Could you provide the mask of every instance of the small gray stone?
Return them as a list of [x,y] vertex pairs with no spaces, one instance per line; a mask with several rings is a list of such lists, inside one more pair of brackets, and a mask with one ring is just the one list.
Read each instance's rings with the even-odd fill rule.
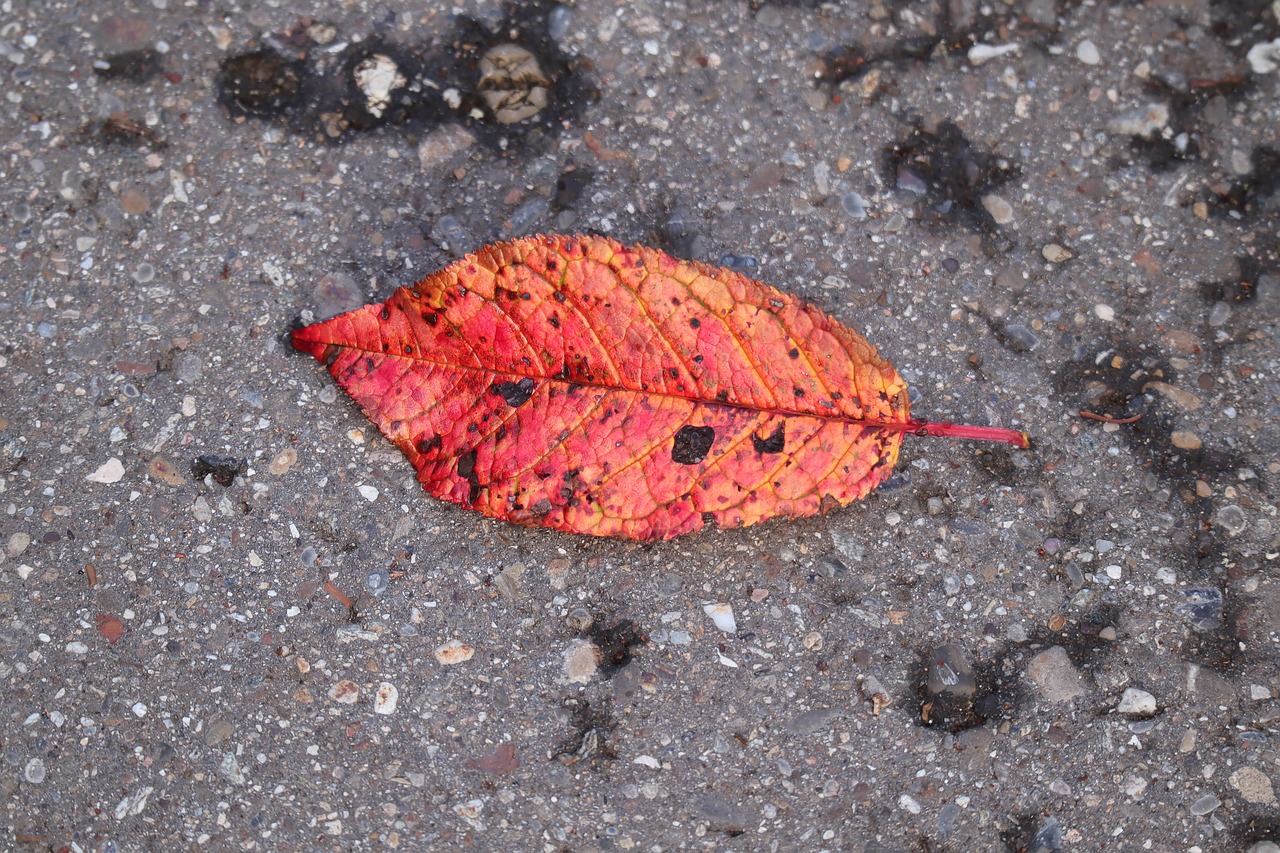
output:
[[43,759],[37,757],[29,760],[26,765],[23,772],[23,777],[28,783],[35,784],[39,784],[43,782],[46,776],[46,768]]
[[1016,352],[1032,352],[1041,345],[1040,339],[1025,325],[1016,323],[1006,324],[1003,330],[1005,346]]
[[1211,813],[1221,805],[1221,800],[1212,794],[1205,794],[1193,802],[1190,807],[1191,814],[1198,817],[1205,816]]
[[1248,525],[1247,517],[1241,508],[1233,503],[1220,507],[1215,517],[1216,523],[1225,529],[1229,534],[1234,536],[1244,532]]
[[932,695],[944,695],[953,699],[967,699],[972,697],[976,691],[976,679],[972,668],[959,646],[947,642],[933,650],[928,657],[926,665],[926,688]]

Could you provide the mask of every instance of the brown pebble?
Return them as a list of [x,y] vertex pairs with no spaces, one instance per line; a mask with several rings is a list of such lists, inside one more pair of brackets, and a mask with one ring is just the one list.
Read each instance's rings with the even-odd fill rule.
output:
[[141,215],[147,213],[151,208],[149,199],[143,191],[135,187],[130,187],[123,190],[120,195],[121,206],[126,213],[133,215]]
[[1180,430],[1172,432],[1171,441],[1175,447],[1184,450],[1196,450],[1202,447],[1201,439],[1193,432]]
[[274,456],[268,468],[270,474],[277,476],[287,473],[297,460],[297,454],[295,449],[291,448],[286,448]]
[[182,485],[188,480],[171,461],[163,457],[157,456],[150,462],[148,472],[152,477],[172,486]]
[[1195,486],[1197,496],[1201,498],[1207,498],[1212,496],[1213,492],[1212,488],[1205,480],[1197,480]]

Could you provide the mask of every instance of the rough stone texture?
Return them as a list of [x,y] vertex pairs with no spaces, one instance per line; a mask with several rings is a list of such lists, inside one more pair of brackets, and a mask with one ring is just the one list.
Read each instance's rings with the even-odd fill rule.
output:
[[1025,672],[1026,678],[1034,684],[1042,698],[1051,703],[1068,702],[1088,692],[1088,687],[1082,675],[1071,660],[1066,650],[1060,646],[1054,646],[1036,655],[1029,660]]

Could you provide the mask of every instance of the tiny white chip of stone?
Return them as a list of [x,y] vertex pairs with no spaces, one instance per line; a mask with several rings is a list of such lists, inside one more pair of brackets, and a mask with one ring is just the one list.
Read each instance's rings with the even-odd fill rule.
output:
[[716,603],[704,605],[704,612],[710,617],[717,628],[726,633],[732,634],[736,632],[736,619],[731,605],[724,603]]
[[109,484],[118,482],[124,477],[124,467],[121,461],[115,457],[111,457],[92,473],[85,477],[87,481],[96,483]]
[[381,682],[374,696],[374,712],[383,715],[390,715],[395,711],[398,703],[398,690],[394,685],[388,682]]
[[1113,308],[1106,304],[1099,303],[1094,306],[1094,312],[1097,317],[1105,322],[1112,322],[1115,318],[1115,312]]
[[1096,65],[1100,63],[1101,57],[1097,46],[1090,40],[1083,40],[1077,47],[1076,54],[1078,59],[1083,63],[1089,65]]
[[358,490],[362,497],[371,502],[376,501],[379,496],[379,491],[376,487],[369,485],[358,485]]

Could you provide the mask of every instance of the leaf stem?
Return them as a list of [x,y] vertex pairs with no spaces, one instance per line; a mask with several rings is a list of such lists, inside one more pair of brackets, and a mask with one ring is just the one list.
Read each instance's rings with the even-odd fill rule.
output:
[[1007,443],[1028,450],[1031,446],[1030,436],[1025,432],[1005,428],[985,426],[963,425],[946,422],[929,422],[912,420],[899,424],[882,424],[882,428],[897,429],[905,433],[920,436],[931,436]]

